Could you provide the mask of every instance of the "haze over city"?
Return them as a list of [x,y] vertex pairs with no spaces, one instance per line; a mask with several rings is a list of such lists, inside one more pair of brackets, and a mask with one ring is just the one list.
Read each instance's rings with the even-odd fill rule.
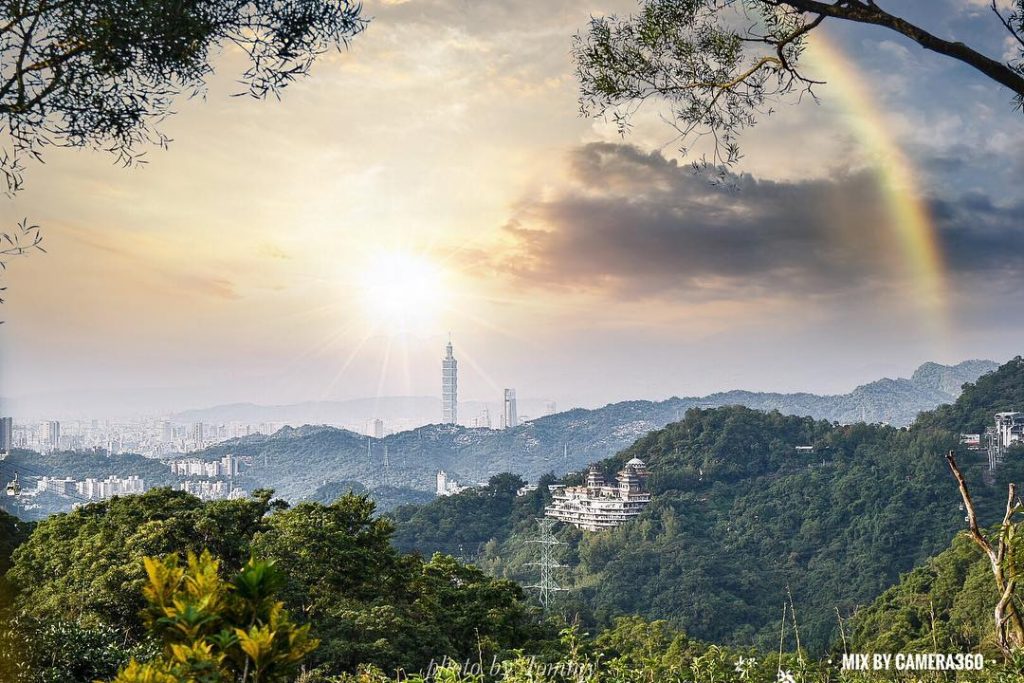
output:
[[[98,410],[113,395],[138,396],[140,409],[174,410],[238,401],[268,404],[381,396],[439,396],[442,348],[451,334],[460,363],[460,400],[499,402],[504,387],[567,407],[733,389],[838,393],[882,376],[908,376],[922,361],[1005,360],[1020,352],[1024,254],[1017,246],[1024,221],[1020,127],[1005,91],[888,33],[847,26],[827,26],[811,40],[811,64],[844,64],[818,91],[820,103],[791,104],[745,135],[738,178],[721,186],[691,169],[674,134],[652,105],[624,138],[612,122],[579,117],[568,36],[585,26],[591,12],[631,11],[635,3],[573,0],[492,3],[367,1],[373,24],[346,52],[328,55],[277,104],[230,97],[243,58],[228,49],[217,61],[220,74],[205,98],[184,102],[162,128],[173,140],[168,150],[151,150],[146,168],[121,169],[100,152],[49,149],[46,165],[32,164],[26,189],[2,207],[7,225],[26,217],[44,227],[47,252],[10,263],[0,337],[0,394],[6,399],[45,394]],[[999,29],[986,14],[988,2],[905,2],[905,16],[945,35],[988,43]],[[911,212],[920,211],[920,230],[909,238],[901,232]]]

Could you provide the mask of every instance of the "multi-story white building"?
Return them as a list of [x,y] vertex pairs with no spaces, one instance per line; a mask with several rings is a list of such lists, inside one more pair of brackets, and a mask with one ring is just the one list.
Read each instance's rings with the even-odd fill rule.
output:
[[438,470],[436,477],[436,495],[439,497],[453,495],[467,489],[469,487],[461,485],[456,481],[449,478],[444,470]]
[[230,482],[222,481],[184,481],[179,484],[179,489],[196,496],[203,500],[230,499],[244,498],[247,494],[245,490],[231,486]]
[[69,495],[76,494],[83,497],[95,500],[102,500],[116,496],[140,494],[145,492],[145,485],[143,480],[134,474],[125,478],[111,476],[103,480],[88,478],[82,481],[76,481],[69,478],[62,480],[50,480],[48,489],[63,495]]
[[561,485],[550,486],[553,497],[553,503],[545,509],[544,515],[589,531],[598,531],[619,526],[637,516],[650,502],[651,494],[646,491],[647,470],[643,461],[637,458],[630,459],[618,474],[615,484],[606,484],[599,468],[595,465],[589,469],[586,485],[576,487],[568,487]]
[[233,477],[239,473],[239,458],[229,453],[218,461],[206,461],[196,458],[173,460],[168,463],[172,473],[179,476],[222,477]]
[[63,478],[47,477],[43,476],[36,480],[36,489],[37,493],[50,492],[58,495],[65,496],[75,494],[77,481],[69,477]]
[[995,414],[995,433],[998,444],[1001,448],[1006,448],[1024,442],[1024,413],[1020,412],[1001,412]]

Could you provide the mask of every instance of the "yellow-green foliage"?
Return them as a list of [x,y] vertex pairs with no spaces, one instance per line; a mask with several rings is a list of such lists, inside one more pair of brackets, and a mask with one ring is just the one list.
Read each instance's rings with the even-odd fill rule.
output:
[[148,604],[144,617],[147,627],[163,644],[162,654],[152,661],[140,664],[134,660],[118,674],[115,683],[262,683],[289,680],[300,661],[317,647],[318,642],[309,636],[309,626],[296,626],[275,596],[284,580],[272,563],[251,560],[227,582],[219,575],[220,563],[207,551],[200,555],[188,554],[186,566],[180,566],[176,555],[162,559],[147,557],[144,561],[148,581],[142,591]]

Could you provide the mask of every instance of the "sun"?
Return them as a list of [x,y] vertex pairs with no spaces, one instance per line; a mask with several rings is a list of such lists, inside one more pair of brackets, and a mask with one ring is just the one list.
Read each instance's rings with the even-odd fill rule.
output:
[[421,333],[431,331],[446,303],[447,293],[444,284],[444,272],[438,265],[423,255],[406,251],[381,251],[371,256],[360,273],[357,284],[367,319],[382,333]]

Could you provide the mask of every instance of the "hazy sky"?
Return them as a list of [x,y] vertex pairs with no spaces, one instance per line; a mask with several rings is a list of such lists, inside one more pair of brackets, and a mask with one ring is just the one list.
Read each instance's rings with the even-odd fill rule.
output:
[[[939,335],[914,295],[876,165],[886,163],[856,133],[862,116],[835,88],[820,88],[821,103],[786,104],[744,137],[743,175],[733,188],[716,188],[692,172],[654,106],[625,139],[607,122],[580,118],[569,52],[571,35],[593,14],[634,9],[628,0],[365,1],[372,24],[345,53],[328,55],[278,103],[230,97],[244,62],[230,51],[217,57],[218,76],[204,101],[182,101],[163,129],[174,140],[168,151],[151,150],[146,168],[123,170],[99,152],[49,150],[45,166],[30,166],[26,191],[0,209],[7,226],[26,216],[45,227],[48,252],[11,264],[1,337],[3,396],[82,390],[176,389],[183,408],[236,400],[275,403],[327,398],[439,393],[441,349],[450,331],[460,360],[460,398],[498,400],[502,386],[515,386],[520,396],[554,398],[563,407],[738,388],[835,392],[884,375],[906,375],[923,360],[1004,359],[1022,352],[1024,271],[1024,120],[1007,93],[964,67],[926,52],[883,30],[824,24],[826,33],[870,89],[880,122],[910,162],[940,239],[947,270],[949,326]],[[1003,35],[981,0],[886,2],[939,34],[979,45],[996,58],[1008,50]]]

